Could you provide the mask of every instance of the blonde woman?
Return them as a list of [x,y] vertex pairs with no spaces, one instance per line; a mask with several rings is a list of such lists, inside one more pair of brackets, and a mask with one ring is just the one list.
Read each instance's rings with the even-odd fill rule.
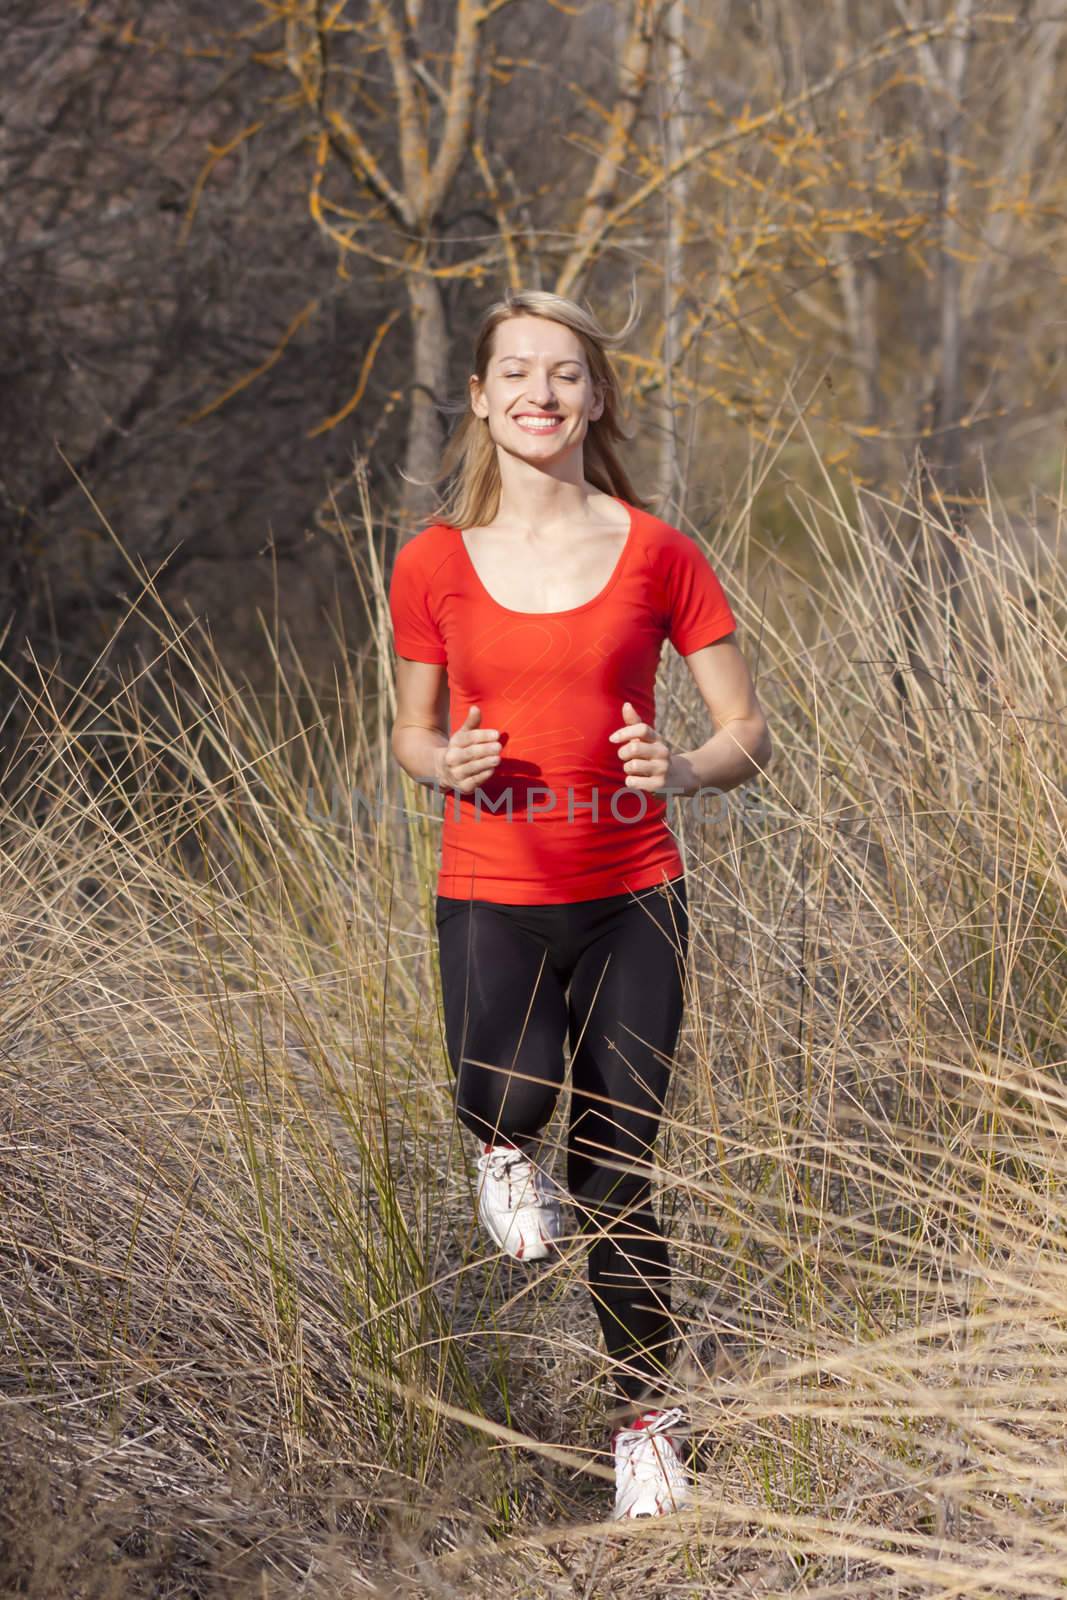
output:
[[[538,1142],[562,1087],[567,1039],[572,1083],[566,1166],[567,1195],[589,1247],[588,1280],[620,1399],[614,1442],[617,1517],[660,1515],[686,1503],[691,1485],[681,1441],[685,1413],[669,1403],[677,1334],[671,1317],[669,1252],[650,1200],[651,1162],[682,1013],[689,913],[683,864],[667,818],[667,796],[733,788],[751,778],[770,758],[770,738],[721,585],[698,544],[643,509],[621,460],[620,389],[607,351],[615,342],[585,309],[552,293],[512,292],[488,309],[477,338],[467,411],[445,453],[449,487],[439,518],[398,551],[388,591],[398,663],[393,756],[412,778],[445,791],[443,835],[435,908],[448,1053],[456,1078],[456,1115],[479,1141],[477,1209],[496,1246],[525,1262],[554,1256],[563,1236],[560,1191],[538,1158]],[[672,750],[655,727],[654,678],[665,638],[685,658],[716,730],[693,750]]]

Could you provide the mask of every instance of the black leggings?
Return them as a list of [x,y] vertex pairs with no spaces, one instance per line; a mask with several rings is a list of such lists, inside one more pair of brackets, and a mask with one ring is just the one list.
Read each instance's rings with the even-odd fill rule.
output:
[[564,1077],[563,1040],[569,1032],[572,1092],[567,1151],[567,1184],[583,1233],[591,1235],[588,1279],[618,1388],[627,1401],[656,1398],[675,1350],[667,1246],[650,1203],[650,1164],[681,1019],[688,938],[688,908],[684,876],[640,891],[556,905],[531,906],[437,897],[435,906],[448,1051],[456,1079],[456,1107],[459,1120],[485,1143],[520,1141],[537,1133],[551,1117]]

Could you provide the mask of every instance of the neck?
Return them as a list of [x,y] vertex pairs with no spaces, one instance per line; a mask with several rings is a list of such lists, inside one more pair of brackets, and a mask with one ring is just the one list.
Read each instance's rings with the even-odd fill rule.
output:
[[584,479],[582,453],[580,448],[550,471],[544,471],[501,450],[497,452],[501,484],[499,506],[494,520],[499,523],[542,528],[553,523],[571,523],[588,518],[590,498],[599,492]]

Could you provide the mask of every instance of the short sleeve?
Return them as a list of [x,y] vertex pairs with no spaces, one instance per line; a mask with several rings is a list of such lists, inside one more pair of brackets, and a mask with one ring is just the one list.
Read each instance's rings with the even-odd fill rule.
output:
[[402,546],[396,554],[389,586],[389,602],[396,653],[401,657],[432,664],[446,664],[447,650],[431,610],[425,562],[422,558],[415,539]]
[[721,585],[704,552],[696,542],[679,530],[672,528],[662,556],[662,588],[667,636],[680,655],[687,655],[726,636],[736,629],[736,621]]

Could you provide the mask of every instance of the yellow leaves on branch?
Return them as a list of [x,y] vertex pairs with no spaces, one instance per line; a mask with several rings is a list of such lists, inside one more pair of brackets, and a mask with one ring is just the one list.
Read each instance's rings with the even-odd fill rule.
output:
[[[568,272],[572,282],[585,271],[606,237],[616,231],[661,190],[688,169],[749,138],[753,134],[793,120],[796,113],[825,98],[840,83],[913,48],[919,43],[946,36],[954,24],[954,16],[943,21],[926,25],[919,29],[906,25],[889,30],[853,58],[800,91],[755,115],[748,104],[722,128],[708,138],[698,139],[615,204],[606,207],[577,246]],[[984,14],[983,20],[1007,20],[988,14]]]
[[204,188],[212,172],[219,162],[262,129],[265,121],[261,119],[242,130],[224,145],[209,144],[209,155],[195,181],[178,240],[179,248],[183,248],[187,242]]
[[321,185],[325,170],[329,147],[329,135],[323,130],[317,137],[314,167],[311,188],[309,192],[309,207],[312,217],[319,226],[324,226],[321,205]]
[[318,310],[321,301],[316,297],[307,303],[291,321],[281,339],[265,360],[240,378],[220,395],[196,412],[183,419],[185,425],[192,425],[207,417],[273,367],[301,326]]
[[476,137],[472,142],[472,153],[483,179],[493,208],[505,253],[508,269],[509,286],[517,290],[522,287],[522,276],[514,233],[507,210],[481,140]]
[[307,432],[306,437],[312,439],[332,429],[351,415],[361,402],[383,340],[401,314],[401,308],[396,308],[378,325],[362,364],[359,378],[355,391],[342,408]]
[[[675,372],[674,384],[689,405],[701,401],[710,401],[720,407],[725,414],[735,420],[744,420],[755,438],[768,443],[770,438],[759,428],[753,401],[707,381],[694,380],[684,373]],[[614,358],[624,373],[629,369],[645,379],[636,386],[643,396],[661,387],[664,379],[664,361],[627,351],[615,352]],[[715,363],[726,371],[728,363]]]
[[[81,21],[114,44],[126,49],[138,49],[152,55],[167,55],[186,60],[235,60],[235,51],[222,45],[196,47],[184,42],[177,42],[166,32],[154,37],[137,32],[135,24],[130,20],[118,23],[96,15],[87,0],[78,0]],[[245,38],[248,29],[231,35],[235,42]]]
[[342,17],[347,5],[347,0],[337,0],[332,9],[327,11],[318,22],[318,27],[322,33],[328,33],[332,31],[345,32],[357,31],[357,24],[348,21],[341,26]]

